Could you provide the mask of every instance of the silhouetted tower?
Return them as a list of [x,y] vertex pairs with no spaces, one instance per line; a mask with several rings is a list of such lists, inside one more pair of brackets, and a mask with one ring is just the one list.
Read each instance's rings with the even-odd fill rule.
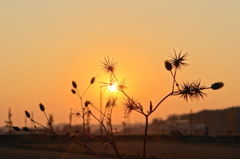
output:
[[72,123],[72,108],[70,108],[69,121],[69,133],[71,131]]
[[54,123],[53,115],[51,113],[49,116],[48,123],[47,123],[50,128],[53,129],[53,121]]
[[12,124],[13,123],[11,119],[12,115],[11,110],[11,108],[9,108],[8,113],[8,121],[5,121],[6,125],[7,128],[8,126],[9,130],[9,136],[11,134]]
[[[90,127],[90,119],[91,121],[90,117],[90,113],[87,113],[86,116],[87,116],[86,121],[86,133],[89,134],[91,132]],[[87,111],[85,112],[88,112],[89,111],[89,107],[87,107]]]

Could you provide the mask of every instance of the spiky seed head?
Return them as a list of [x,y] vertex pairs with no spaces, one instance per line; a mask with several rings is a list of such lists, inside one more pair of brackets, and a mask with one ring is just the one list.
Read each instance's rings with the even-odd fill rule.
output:
[[41,111],[45,111],[45,106],[44,108],[43,104],[40,103],[39,106]]
[[90,84],[93,84],[95,81],[95,77],[91,77],[93,78],[91,79]]
[[29,131],[28,127],[23,127],[22,129],[25,131]]
[[165,61],[165,68],[169,71],[173,70],[172,69],[172,65],[169,61]]
[[72,85],[74,89],[75,88],[76,90],[77,86],[77,85],[75,81],[72,81]]
[[215,90],[222,88],[224,85],[224,83],[222,82],[217,82],[213,84],[212,83],[211,87],[214,91]]
[[73,89],[71,89],[71,92],[74,94],[76,94],[76,91]]
[[114,73],[116,71],[117,63],[113,58],[111,59],[108,57],[104,57],[104,61],[102,63],[101,61],[101,66],[104,72],[109,73]]
[[18,127],[11,127],[16,131],[20,131],[20,128]]
[[170,61],[173,67],[177,68],[175,69],[180,69],[180,70],[186,66],[189,65],[185,62],[187,59],[188,53],[184,53],[186,54],[182,55],[182,50],[177,54],[175,50],[174,51],[174,55],[171,55],[170,53],[170,59],[171,57]]
[[27,111],[25,111],[25,115],[29,118],[30,118],[30,113]]

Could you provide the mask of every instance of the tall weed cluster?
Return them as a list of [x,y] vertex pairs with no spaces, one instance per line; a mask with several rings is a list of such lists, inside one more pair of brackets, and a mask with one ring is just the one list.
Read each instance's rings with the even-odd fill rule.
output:
[[[130,113],[135,112],[141,114],[145,120],[145,124],[143,144],[142,158],[145,159],[147,150],[146,149],[148,130],[149,118],[166,99],[173,96],[177,96],[181,98],[186,101],[191,100],[196,100],[203,98],[207,95],[204,91],[208,89],[217,90],[224,86],[223,82],[218,82],[214,83],[210,86],[205,86],[202,81],[198,79],[191,81],[182,82],[178,82],[177,77],[178,71],[183,69],[188,66],[187,62],[188,53],[182,53],[182,49],[178,54],[174,49],[174,53],[169,55],[169,59],[164,62],[164,65],[167,71],[169,71],[170,75],[172,79],[171,91],[167,94],[156,104],[153,104],[150,100],[149,105],[147,110],[144,110],[145,107],[139,102],[135,99],[130,96],[126,91],[127,88],[126,79],[119,80],[116,74],[117,63],[113,58],[105,57],[103,61],[101,61],[101,66],[103,71],[108,74],[110,79],[109,83],[99,82],[100,86],[101,92],[109,88],[114,87],[119,91],[114,95],[110,95],[106,104],[102,111],[102,101],[100,102],[100,106],[97,106],[90,101],[84,99],[84,96],[87,91],[95,82],[95,76],[91,79],[88,87],[82,94],[79,92],[77,83],[74,81],[72,81],[72,87],[71,92],[75,95],[80,99],[80,107],[76,107],[73,111],[74,111],[71,116],[81,119],[82,123],[82,130],[78,130],[73,133],[67,133],[66,139],[74,143],[82,146],[89,150],[94,154],[101,158],[105,158],[99,153],[88,146],[88,139],[91,138],[98,140],[111,146],[116,153],[117,156],[121,159],[123,155],[118,150],[117,143],[114,136],[112,124],[112,113],[115,106],[119,99],[119,94],[123,95],[122,103],[122,107],[124,110],[126,116],[130,115]],[[25,111],[26,117],[30,119],[34,125],[34,130],[25,127],[21,129],[18,127],[13,127],[14,130],[18,131],[40,131],[48,133],[53,134],[60,137],[54,130],[51,124],[47,127],[38,122],[33,119],[27,111]],[[91,115],[101,126],[102,136],[96,136],[92,135],[89,131],[89,126],[88,119]],[[40,109],[44,114],[48,122],[51,123],[50,118],[46,114],[44,105],[40,103],[39,106]],[[98,118],[96,114],[92,113],[93,108],[102,115]]]

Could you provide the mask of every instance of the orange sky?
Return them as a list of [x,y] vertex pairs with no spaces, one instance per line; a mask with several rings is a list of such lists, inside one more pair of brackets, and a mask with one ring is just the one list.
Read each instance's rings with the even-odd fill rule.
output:
[[[171,77],[164,67],[164,62],[174,49],[189,53],[189,67],[178,73],[179,81],[193,80],[199,78],[208,86],[217,81],[223,81],[226,87],[217,91],[207,90],[208,97],[203,100],[186,102],[176,97],[172,97],[165,101],[151,117],[165,118],[169,114],[189,113],[191,109],[195,112],[205,109],[220,109],[240,105],[240,98],[238,92],[239,87],[240,49],[240,2],[236,1],[216,1],[218,0],[195,2],[189,0],[177,1],[108,1],[67,1],[60,0],[51,2],[39,1],[0,1],[0,29],[1,40],[0,47],[0,86],[0,126],[4,126],[7,119],[8,108],[11,107],[13,115],[12,119],[15,126],[24,126],[24,111],[34,112],[34,118],[42,123],[46,123],[44,116],[38,108],[38,103],[43,103],[48,114],[52,113],[56,123],[68,122],[70,107],[74,108],[79,104],[79,100],[71,92],[71,81],[75,80],[83,92],[87,87],[92,76],[97,76],[96,82],[86,94],[86,100],[91,100],[97,107],[99,103],[99,82],[104,81],[109,78],[101,70],[99,61],[108,56],[112,57],[119,62],[116,74],[120,78],[126,78],[129,85],[128,93],[140,101],[147,110],[150,100],[155,104],[162,98],[171,91]],[[114,112],[113,123],[123,123],[123,111],[120,104]],[[141,122],[145,119],[133,113],[129,121],[133,123]],[[75,123],[81,122],[75,119]]]

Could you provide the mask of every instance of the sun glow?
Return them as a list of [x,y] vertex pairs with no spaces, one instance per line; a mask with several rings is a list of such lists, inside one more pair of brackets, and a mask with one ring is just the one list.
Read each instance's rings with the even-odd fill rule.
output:
[[112,82],[107,85],[109,86],[107,86],[109,91],[112,92],[116,91],[117,87],[117,84],[116,84]]

